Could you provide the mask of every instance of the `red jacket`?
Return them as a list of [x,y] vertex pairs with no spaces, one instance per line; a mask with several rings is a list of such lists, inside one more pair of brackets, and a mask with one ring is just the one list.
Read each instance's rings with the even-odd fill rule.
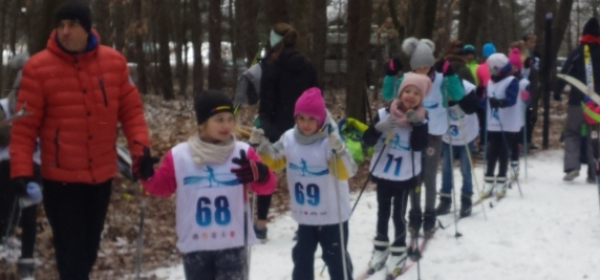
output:
[[149,144],[148,133],[143,113],[142,103],[137,90],[130,80],[125,58],[116,50],[99,44],[99,37],[95,31],[89,36],[96,36],[98,42],[86,53],[70,54],[58,45],[56,38],[56,31],[53,31],[47,43],[46,49],[32,56],[23,67],[16,108],[26,104],[26,110],[31,114],[13,122],[9,149],[11,160],[11,177],[32,176],[32,157],[37,137],[41,142],[42,177],[50,180],[73,183],[101,183],[114,176],[117,171],[117,158],[115,148],[118,122],[126,137],[132,155],[141,155],[143,146]]

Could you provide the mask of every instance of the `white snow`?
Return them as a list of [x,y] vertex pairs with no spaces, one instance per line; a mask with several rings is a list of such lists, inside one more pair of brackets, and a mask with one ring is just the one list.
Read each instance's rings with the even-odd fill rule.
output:
[[[581,176],[571,183],[562,182],[562,151],[541,152],[528,159],[528,179],[520,178],[524,197],[520,199],[516,184],[508,193],[506,198],[491,208],[488,201],[483,203],[487,216],[485,220],[481,206],[474,209],[475,216],[461,220],[458,224],[458,231],[464,235],[456,240],[453,226],[437,232],[420,263],[421,279],[435,280],[464,279],[550,279],[600,279],[600,211],[597,185],[585,183],[586,166],[582,166]],[[295,243],[292,238],[297,225],[287,213],[269,224],[269,242],[252,247],[251,279],[278,280],[291,279],[292,266],[291,251]],[[365,271],[372,249],[371,241],[375,231],[377,205],[375,191],[364,194],[355,213],[350,220],[349,250],[354,266],[354,278]],[[182,265],[176,267],[159,269],[155,272],[159,279],[184,280]],[[413,266],[401,279],[417,279],[417,267]],[[315,255],[315,275],[323,268],[319,250]],[[482,184],[483,167],[478,167],[476,173],[480,189]],[[452,214],[439,217],[443,224],[447,224],[453,219]],[[455,170],[456,185],[459,189],[462,181],[459,171]],[[368,279],[383,279],[381,272]],[[328,279],[327,271],[324,276],[314,279]],[[394,228],[390,221],[390,237]],[[525,168],[521,165],[521,178]],[[441,179],[438,175],[438,186]]]

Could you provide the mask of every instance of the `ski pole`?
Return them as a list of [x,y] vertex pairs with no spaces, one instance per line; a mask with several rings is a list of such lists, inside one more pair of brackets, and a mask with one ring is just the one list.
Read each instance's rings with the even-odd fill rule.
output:
[[12,223],[16,221],[15,220],[14,217],[18,207],[18,196],[15,196],[12,209],[11,211],[11,215],[9,217],[9,222],[7,225],[6,231],[3,242],[3,247],[7,248],[6,247],[11,230],[12,227],[17,225],[19,221],[19,216],[15,224]]
[[[419,236],[418,231],[415,238],[415,244],[418,252],[417,261],[417,268],[418,280],[420,280],[421,279],[420,274],[420,261],[421,255],[419,243]],[[414,152],[411,147],[411,156],[412,168],[413,178],[416,178],[415,174],[414,153]],[[418,188],[420,184],[421,183],[419,179],[416,179],[418,184],[417,185]],[[402,215],[402,220],[404,221],[405,214]],[[406,231],[406,224],[405,222],[405,233]],[[419,200],[421,196],[419,194]],[[401,201],[404,203],[405,200]],[[412,134],[412,130],[411,128],[411,132]],[[420,171],[423,172],[423,170]],[[403,208],[404,210],[404,205]]]
[[[498,121],[500,128],[502,137],[508,158],[510,158],[510,147],[505,134],[501,120],[498,117]],[[515,177],[515,181],[517,184],[521,199],[523,196],[523,195],[520,184],[518,180],[515,168],[511,166],[509,163],[510,168],[513,172],[513,176]],[[506,159],[509,160],[511,159]]]
[[[341,243],[340,247],[342,259],[343,270],[344,280],[348,280],[347,261],[346,255],[345,240],[344,235],[345,233],[342,218],[342,204],[340,191],[339,187],[339,183],[337,177],[338,173],[337,160],[337,156],[336,151],[332,150],[333,168],[334,174],[333,179],[335,184],[335,188],[337,197],[338,207],[339,228],[340,236],[340,243]],[[335,130],[333,133],[337,133]]]
[[373,166],[369,172],[367,178],[364,183],[355,202],[351,210],[351,214],[353,213],[363,193],[366,188],[367,185],[370,180],[372,175],[371,175],[378,163],[381,157],[393,134],[393,130],[390,130],[387,135],[384,143],[380,152],[379,153]]
[[[452,136],[448,135],[449,140],[449,144],[450,166],[451,170],[450,174],[452,193],[453,208],[453,213],[455,221],[454,225],[455,229],[455,238],[457,239],[463,235],[458,231],[458,221],[456,205],[457,203],[455,193],[454,175],[453,168],[453,161],[454,161],[452,141]],[[445,101],[447,117],[447,124],[450,128],[450,112],[451,108],[449,108],[448,96],[447,91],[447,86],[445,91],[446,95]]]
[[145,190],[142,190],[142,193],[140,205],[140,212],[139,231],[137,243],[136,256],[136,280],[139,280],[140,278],[142,259],[143,240],[144,224],[146,204]]

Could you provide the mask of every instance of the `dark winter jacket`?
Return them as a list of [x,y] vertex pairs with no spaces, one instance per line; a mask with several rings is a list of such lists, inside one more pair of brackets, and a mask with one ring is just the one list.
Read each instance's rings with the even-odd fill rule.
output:
[[[427,123],[420,125],[413,125],[409,141],[410,146],[413,151],[423,151],[427,147],[428,137],[428,127]],[[372,122],[369,126],[367,130],[363,134],[363,141],[366,145],[370,146],[374,146],[381,139],[382,133],[375,128],[375,124],[376,124],[380,121],[378,113],[376,114]],[[388,107],[385,111],[389,111]]]
[[[574,77],[586,84],[586,75],[583,51],[583,44],[579,44],[569,55],[561,71],[561,73],[569,75]],[[600,84],[600,45],[593,43],[588,45],[589,46],[594,72],[594,85]],[[580,106],[585,95],[575,87],[571,86],[568,105]],[[563,89],[566,85],[565,81],[561,79],[557,79],[554,95],[555,100],[560,100]],[[598,87],[596,86],[596,92],[598,91]]]
[[476,84],[475,79],[470,69],[467,65],[465,60],[461,56],[455,55],[449,55],[445,57],[447,58],[446,59],[450,64],[454,70],[458,75],[461,79],[466,80],[473,84]]
[[299,96],[307,89],[311,87],[317,86],[317,78],[315,70],[311,63],[300,53],[294,49],[286,47],[275,61],[265,61],[262,65],[262,74],[260,86],[259,120],[266,137],[272,142],[276,142],[283,133],[294,126],[294,118],[293,118],[295,103]]

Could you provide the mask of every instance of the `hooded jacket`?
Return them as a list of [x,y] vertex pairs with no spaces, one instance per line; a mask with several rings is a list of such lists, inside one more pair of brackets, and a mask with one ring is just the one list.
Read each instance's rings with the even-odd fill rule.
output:
[[13,122],[10,141],[11,177],[32,176],[32,157],[36,139],[40,138],[42,157],[42,175],[44,179],[68,183],[79,183],[96,184],[108,180],[117,173],[117,158],[115,146],[117,134],[117,126],[119,122],[127,140],[132,155],[141,155],[143,147],[148,145],[149,140],[140,97],[136,88],[130,80],[125,58],[117,51],[109,47],[100,45],[98,35],[93,29],[86,52],[74,54],[66,51],[57,42],[56,31],[52,32],[44,50],[32,56],[23,67],[16,107],[18,109],[25,104],[28,115]]
[[259,120],[266,137],[272,142],[276,142],[284,132],[293,127],[295,123],[293,118],[295,102],[306,89],[317,86],[317,79],[316,72],[311,63],[300,53],[292,48],[285,48],[275,61],[267,60],[262,63],[262,74],[260,86]]
[[[586,74],[583,49],[584,44],[580,44],[570,53],[560,72],[574,77],[586,84]],[[596,43],[588,44],[591,57],[592,64],[594,71],[594,85],[598,85],[600,82],[600,45]],[[583,100],[585,95],[575,87],[571,86],[569,97],[568,104],[574,106],[579,106]],[[554,93],[554,97],[556,100],[560,100],[560,96],[566,84],[565,80],[557,79]],[[596,92],[600,89],[596,86]]]

